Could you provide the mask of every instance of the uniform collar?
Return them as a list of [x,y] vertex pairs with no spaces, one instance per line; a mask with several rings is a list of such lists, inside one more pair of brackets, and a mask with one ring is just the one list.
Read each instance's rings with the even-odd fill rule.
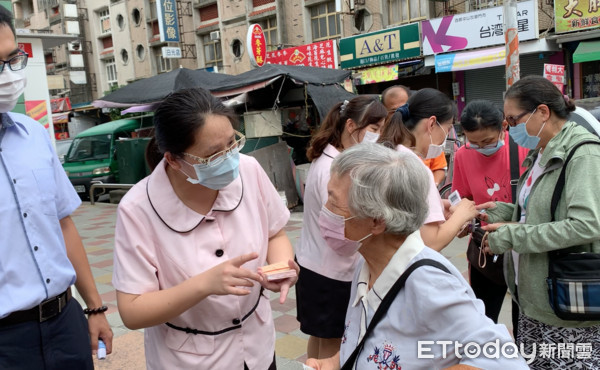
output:
[[408,236],[405,241],[395,253],[381,274],[375,282],[373,288],[369,291],[367,290],[370,273],[366,260],[363,265],[359,274],[357,282],[357,291],[355,299],[352,303],[352,306],[356,306],[365,296],[370,307],[376,311],[384,297],[409,265],[410,261],[423,250],[425,246],[421,238],[420,231],[418,230]]
[[151,174],[146,184],[147,195],[151,206],[157,215],[167,227],[176,232],[181,233],[192,232],[203,220],[213,221],[217,212],[230,212],[236,209],[242,201],[243,195],[243,190],[242,171],[240,171],[240,175],[230,184],[219,191],[216,199],[211,210],[205,215],[199,213],[191,209],[181,201],[175,192],[166,173],[167,162],[163,159]]
[[341,153],[333,146],[334,145],[328,144],[323,151],[323,154],[333,159],[334,158]]
[[12,127],[16,127],[25,135],[29,135],[29,133],[25,125],[14,120],[9,113],[1,113],[0,116],[0,128],[4,128],[8,129]]

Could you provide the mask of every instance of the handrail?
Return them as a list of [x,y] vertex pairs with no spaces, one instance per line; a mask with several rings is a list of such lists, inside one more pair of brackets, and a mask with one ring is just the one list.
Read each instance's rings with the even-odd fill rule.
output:
[[[111,189],[128,189],[132,188],[135,184],[129,184],[107,183],[103,183],[99,181],[96,181],[91,184],[89,191],[90,199],[90,204],[93,205],[95,204],[94,196],[94,192],[96,188]],[[100,194],[101,196],[104,192]]]

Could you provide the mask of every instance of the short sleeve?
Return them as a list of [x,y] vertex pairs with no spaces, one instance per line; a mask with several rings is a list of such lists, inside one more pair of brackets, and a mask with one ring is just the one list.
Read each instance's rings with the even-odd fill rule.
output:
[[[51,156],[52,171],[54,176],[56,186],[56,190],[54,199],[57,212],[58,220],[62,219],[72,214],[81,204],[81,200],[67,176],[58,158],[45,129],[43,129],[43,136],[47,144],[48,149]],[[38,126],[42,127],[39,123]]]
[[430,169],[433,171],[439,170],[443,170],[447,169],[447,161],[444,152],[437,157],[431,160]]
[[443,222],[445,221],[443,205],[441,199],[439,192],[435,184],[432,172],[427,170],[429,179],[429,189],[427,198],[429,210],[428,214],[424,222],[426,224],[437,222]]
[[119,205],[115,230],[114,265],[113,278],[112,283],[116,290],[130,294],[141,294],[159,290],[159,282],[157,276],[157,267],[154,242],[147,236],[152,234],[146,227],[135,210]]
[[463,163],[465,159],[465,153],[463,147],[458,149],[455,156],[453,166],[452,191],[457,190],[462,198],[473,199],[473,193],[470,188],[469,184],[466,178],[465,168]]
[[265,172],[260,165],[255,159],[252,159],[254,166],[255,166],[256,180],[260,189],[263,202],[267,208],[269,237],[270,239],[272,237],[282,230],[289,220],[290,216],[290,213],[277,191]]

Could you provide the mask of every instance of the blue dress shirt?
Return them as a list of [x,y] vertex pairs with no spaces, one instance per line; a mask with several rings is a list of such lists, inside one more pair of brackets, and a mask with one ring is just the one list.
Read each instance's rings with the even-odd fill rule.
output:
[[13,312],[32,308],[47,299],[62,293],[75,282],[76,277],[74,269],[67,256],[65,244],[59,221],[73,212],[82,203],[57,158],[47,132],[42,125],[25,115],[14,113],[0,114],[0,193],[2,197],[0,207],[0,319]]

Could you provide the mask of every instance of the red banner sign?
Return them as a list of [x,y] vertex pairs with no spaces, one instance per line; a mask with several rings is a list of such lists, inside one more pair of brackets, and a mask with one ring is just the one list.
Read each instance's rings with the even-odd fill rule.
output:
[[52,113],[65,112],[69,111],[72,109],[69,97],[64,98],[51,99],[50,101],[51,103]]
[[247,44],[249,52],[250,61],[254,66],[261,67],[265,64],[267,58],[266,51],[266,40],[261,26],[257,24],[252,24],[249,29],[247,36]]
[[31,43],[18,43],[18,48],[23,51],[27,53],[29,58],[33,58],[32,45]]
[[295,65],[337,69],[337,59],[336,40],[328,40],[326,41],[318,42],[285,49],[267,52],[267,59],[269,64]]
[[565,67],[564,65],[548,64],[544,64],[544,69],[543,76],[550,81],[562,92],[565,84],[564,77]]

